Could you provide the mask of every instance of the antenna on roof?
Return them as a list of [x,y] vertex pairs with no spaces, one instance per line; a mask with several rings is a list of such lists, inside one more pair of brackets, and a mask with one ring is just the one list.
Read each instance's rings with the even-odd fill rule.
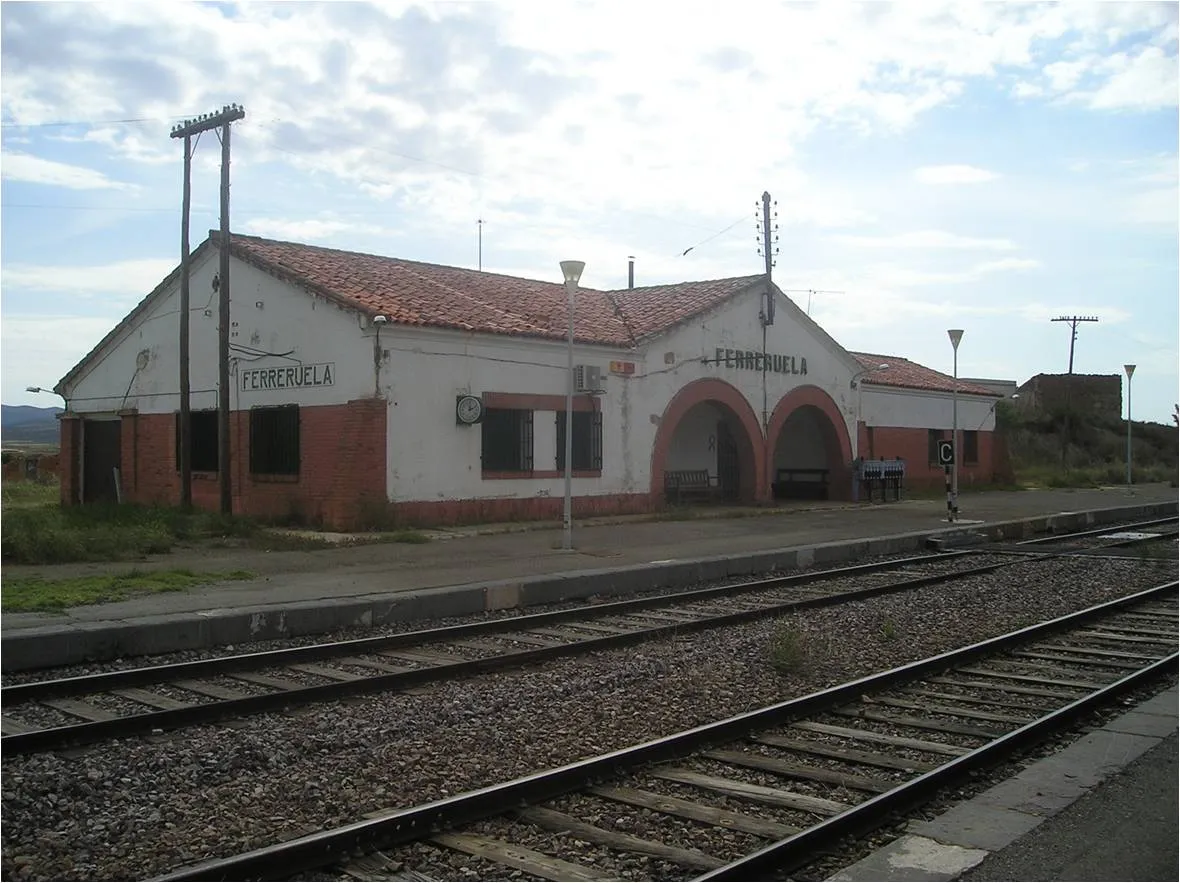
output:
[[840,290],[825,290],[803,289],[787,289],[783,293],[807,293],[808,297],[806,310],[806,314],[810,316],[811,301],[814,294],[843,294],[847,292]]
[[484,223],[482,219],[477,219],[478,231],[478,270],[482,272],[482,224]]

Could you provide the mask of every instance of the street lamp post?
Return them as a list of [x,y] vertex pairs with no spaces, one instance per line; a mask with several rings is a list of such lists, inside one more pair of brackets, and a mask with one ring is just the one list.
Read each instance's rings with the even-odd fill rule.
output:
[[1132,466],[1132,442],[1131,381],[1136,365],[1132,364],[1125,364],[1124,368],[1127,379],[1127,430],[1126,453],[1126,481],[1128,494],[1133,493]]
[[567,381],[564,449],[564,481],[563,536],[562,548],[567,551],[572,550],[572,455],[574,371],[573,354],[574,322],[574,308],[577,289],[585,265],[583,261],[568,260],[560,262],[567,296]]
[[850,385],[857,390],[856,417],[853,436],[853,461],[859,460],[859,438],[862,407],[861,382],[860,377],[890,368],[888,363],[882,363],[874,367],[867,368],[855,373],[850,381]]
[[947,331],[953,348],[953,372],[954,382],[952,388],[952,450],[953,454],[951,467],[952,475],[950,506],[948,513],[948,521],[955,522],[958,516],[958,486],[959,448],[957,414],[957,352],[959,344],[964,333],[963,329],[952,329]]

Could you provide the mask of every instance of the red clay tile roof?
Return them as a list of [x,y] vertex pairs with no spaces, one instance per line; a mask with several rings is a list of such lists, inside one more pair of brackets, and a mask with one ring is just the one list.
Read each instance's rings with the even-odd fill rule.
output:
[[[230,253],[280,278],[356,308],[369,316],[383,314],[393,323],[565,340],[567,333],[566,295],[564,285],[473,270],[233,234]],[[762,280],[761,275],[700,282],[691,282],[610,292],[579,288],[575,303],[575,338],[583,342],[627,346],[707,310]],[[217,242],[217,232],[211,232],[211,240]]]
[[[873,369],[882,364],[890,365],[887,369],[873,371],[862,376],[860,381],[874,385],[945,392],[952,392],[957,388],[954,378],[899,356],[853,352],[853,356],[866,368]],[[980,386],[959,380],[957,384],[958,392],[967,394],[1000,397],[998,393]]]

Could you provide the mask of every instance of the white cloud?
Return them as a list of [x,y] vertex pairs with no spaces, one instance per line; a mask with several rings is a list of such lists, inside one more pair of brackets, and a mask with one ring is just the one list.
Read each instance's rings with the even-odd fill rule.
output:
[[288,219],[255,217],[235,226],[235,230],[242,233],[271,238],[301,242],[310,242],[334,239],[338,234],[397,236],[398,232],[378,225],[353,222],[330,218]]
[[1121,109],[1150,110],[1176,107],[1178,103],[1178,84],[1180,70],[1176,54],[1166,54],[1160,47],[1150,46],[1134,57],[1121,53],[1104,61],[1101,66],[1102,70],[1110,73],[1109,79],[1101,86],[1085,95],[1090,106],[1096,109]]
[[60,293],[78,297],[104,296],[112,294],[125,295],[133,305],[157,286],[179,261],[149,258],[126,260],[103,265],[81,266],[51,265],[25,265],[6,263],[0,269],[0,277],[7,297],[17,290],[27,290]]
[[832,237],[834,241],[847,245],[870,248],[911,249],[948,249],[1006,251],[1016,250],[1017,245],[1010,239],[967,237],[939,230],[921,230],[898,234],[875,236],[864,235],[860,236],[846,235]]
[[1041,266],[1039,261],[1026,258],[1007,258],[975,264],[967,269],[957,271],[934,271],[918,270],[891,264],[878,265],[867,270],[867,275],[880,285],[899,288],[936,284],[956,284],[977,281],[983,277],[994,273],[1035,269]]
[[92,169],[54,161],[23,153],[4,152],[0,159],[0,173],[5,179],[82,190],[105,189],[135,190],[133,185],[112,180],[102,173]]
[[981,183],[993,180],[999,177],[998,173],[988,170],[968,165],[951,165],[924,166],[914,170],[914,176],[919,182],[932,185]]
[[25,393],[25,386],[51,388],[73,367],[90,348],[115,326],[121,316],[116,315],[108,318],[82,317],[65,314],[13,315],[6,313],[0,326],[0,344],[2,348],[3,401],[8,404],[29,404],[44,407],[61,405],[61,400],[53,396]]

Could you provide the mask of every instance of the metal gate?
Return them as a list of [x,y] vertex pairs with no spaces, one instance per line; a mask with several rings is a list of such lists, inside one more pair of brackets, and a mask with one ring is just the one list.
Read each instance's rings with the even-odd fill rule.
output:
[[84,420],[82,426],[82,502],[117,502],[118,496],[116,481],[116,472],[121,469],[121,419],[105,420]]

